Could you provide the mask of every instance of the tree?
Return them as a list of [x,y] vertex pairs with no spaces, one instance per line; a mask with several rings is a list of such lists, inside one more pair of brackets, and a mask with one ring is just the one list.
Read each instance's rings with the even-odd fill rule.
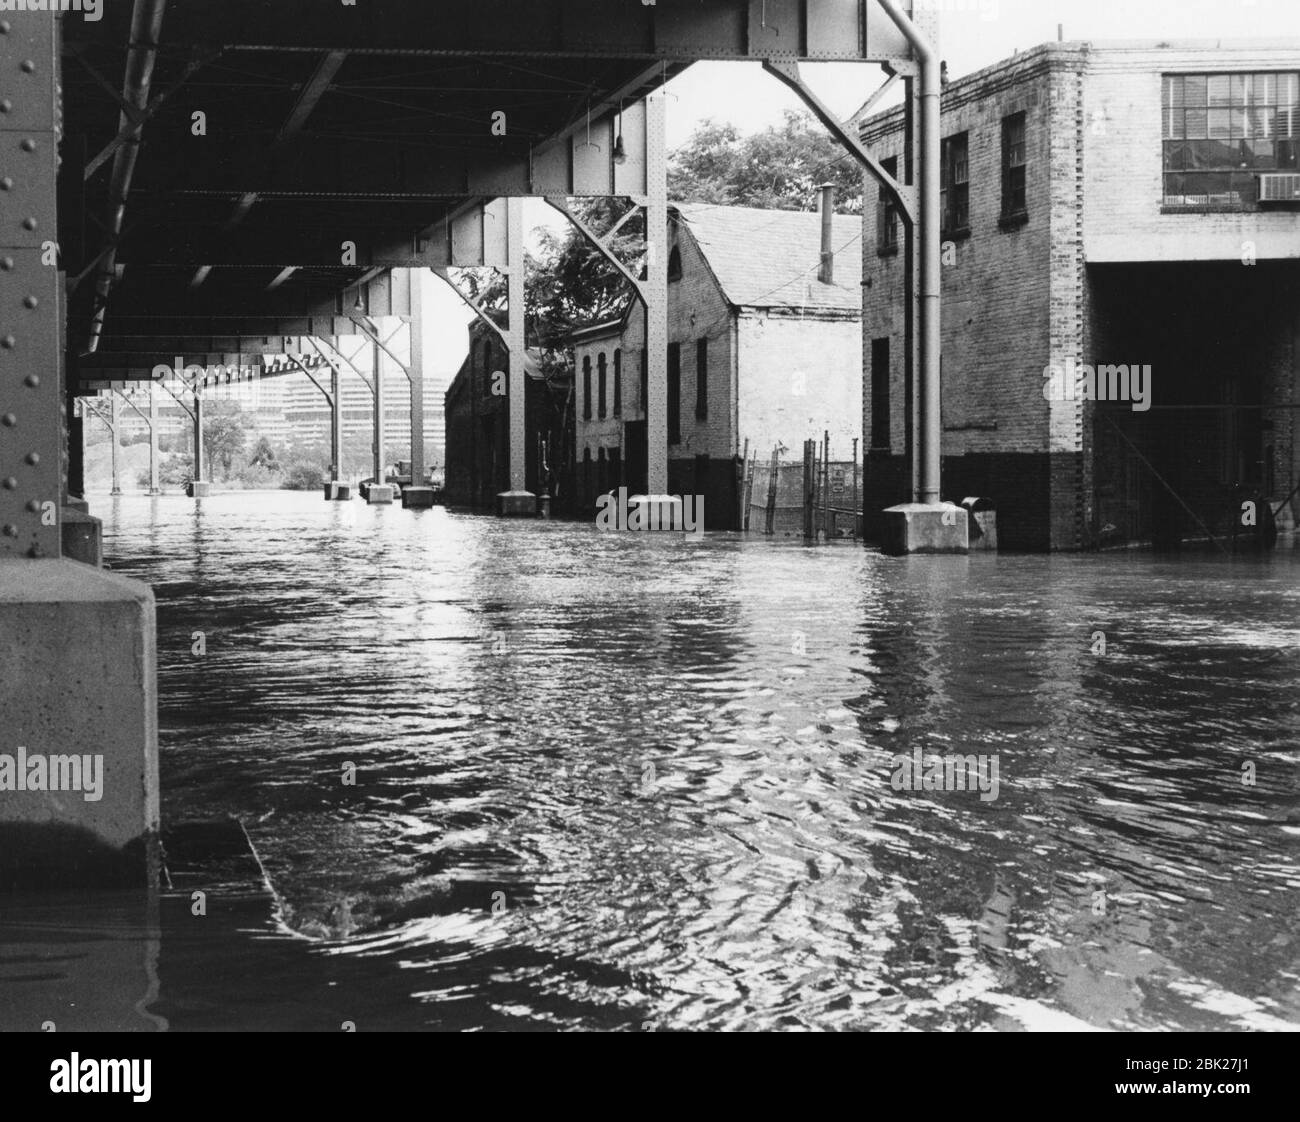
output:
[[247,421],[242,407],[235,401],[224,400],[205,403],[203,422],[203,435],[204,451],[209,472],[214,476],[219,465],[224,479],[228,479],[235,459],[243,453],[247,434]]
[[278,472],[280,468],[278,453],[268,437],[263,435],[258,438],[249,460],[249,466],[261,468],[271,472]]
[[748,136],[741,136],[735,125],[704,120],[685,145],[672,154],[669,165],[669,196],[675,201],[789,210],[815,210],[818,204],[817,188],[828,181],[837,187],[837,213],[861,213],[864,184],[862,167],[806,112],[786,109],[783,122]]

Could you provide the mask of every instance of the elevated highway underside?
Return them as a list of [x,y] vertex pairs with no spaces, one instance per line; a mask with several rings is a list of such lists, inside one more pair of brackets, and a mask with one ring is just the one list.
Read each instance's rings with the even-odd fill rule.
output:
[[[667,489],[667,212],[663,99],[648,96],[693,60],[757,60],[798,93],[894,197],[909,234],[909,255],[938,275],[937,225],[927,249],[919,211],[938,215],[938,133],[916,115],[929,87],[937,126],[938,61],[922,36],[934,22],[891,0],[295,0],[103,0],[101,20],[66,3],[58,14],[16,0],[0,11],[0,659],[0,710],[12,744],[105,754],[109,789],[101,803],[0,797],[0,827],[58,823],[73,850],[156,837],[158,814],[154,601],[149,588],[64,559],[65,529],[89,522],[68,450],[79,445],[74,400],[114,381],[153,380],[156,365],[243,366],[250,356],[306,354],[302,340],[326,361],[342,335],[367,336],[380,348],[379,319],[408,322],[413,460],[422,454],[422,364],[429,347],[419,310],[431,276],[457,266],[491,266],[506,274],[509,433],[510,485],[501,510],[531,514],[524,473],[523,197],[626,196],[644,213],[645,249],[640,277],[624,270],[646,311],[648,493],[662,499]],[[800,81],[798,61],[875,61],[905,80],[909,120],[920,121],[905,175],[895,182]],[[202,381],[193,382],[197,469],[201,469]],[[922,381],[921,410],[938,400],[936,379]],[[338,383],[321,380],[321,390],[338,402]]]

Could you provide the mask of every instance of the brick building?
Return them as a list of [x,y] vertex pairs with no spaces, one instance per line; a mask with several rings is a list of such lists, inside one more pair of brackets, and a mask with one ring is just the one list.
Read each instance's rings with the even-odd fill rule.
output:
[[[747,439],[750,455],[764,461],[781,444],[788,458],[799,459],[804,439],[818,439],[829,429],[833,457],[850,462],[861,415],[860,337],[861,293],[860,222],[853,216],[835,216],[832,226],[833,273],[829,284],[820,279],[821,219],[817,213],[680,203],[670,208],[668,404],[668,470],[670,494],[703,495],[708,529],[735,529],[741,524],[740,461]],[[620,322],[599,325],[573,336],[578,490],[587,510],[604,491],[625,485],[634,493],[645,488],[645,316],[634,300]]]
[[[1247,500],[1284,501],[1300,477],[1295,405],[1300,345],[1300,43],[1056,43],[1045,45],[946,85],[943,100],[943,495],[950,500],[978,494],[996,500],[1002,548],[1067,551],[1141,540],[1162,543],[1232,531]],[[865,506],[868,523],[883,508],[908,497],[912,395],[905,373],[905,312],[900,223],[872,186],[864,208],[864,431],[868,441]],[[861,122],[861,137],[880,157],[898,160],[903,143],[900,109]],[[1095,389],[1075,380],[1090,369],[1102,375]]]
[[[446,497],[448,504],[494,510],[499,494],[510,489],[508,378],[510,355],[502,339],[479,320],[469,326],[469,353],[446,393],[444,407],[446,422]],[[572,385],[568,377],[545,376],[539,352],[528,350],[525,375],[526,489],[537,495],[550,494],[556,501],[554,509],[571,509],[573,501],[572,483],[573,437]]]

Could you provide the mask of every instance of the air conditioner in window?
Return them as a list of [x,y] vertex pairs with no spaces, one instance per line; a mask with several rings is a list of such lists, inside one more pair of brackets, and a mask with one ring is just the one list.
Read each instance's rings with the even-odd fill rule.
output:
[[1289,173],[1260,174],[1260,202],[1300,202],[1300,174]]

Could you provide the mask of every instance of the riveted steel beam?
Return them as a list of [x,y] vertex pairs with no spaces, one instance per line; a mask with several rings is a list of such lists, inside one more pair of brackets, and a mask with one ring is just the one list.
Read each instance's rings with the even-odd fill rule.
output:
[[5,183],[0,208],[0,558],[61,556],[62,440],[60,387],[62,358],[62,299],[64,280],[43,250],[43,242],[56,238],[55,192],[58,163],[57,22],[47,15],[0,21],[0,100],[7,109],[0,117],[0,175]]

